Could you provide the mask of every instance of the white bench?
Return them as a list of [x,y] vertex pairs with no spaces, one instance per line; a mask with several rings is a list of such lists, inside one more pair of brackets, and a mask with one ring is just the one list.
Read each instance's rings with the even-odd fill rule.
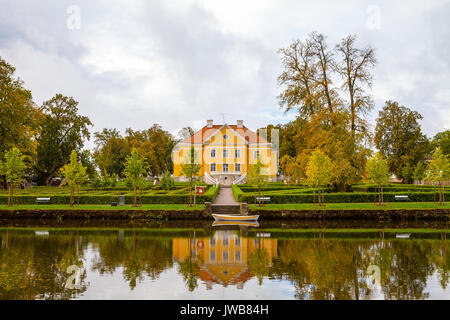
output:
[[256,197],[256,199],[259,203],[259,201],[264,202],[270,202],[270,197]]
[[409,199],[410,198],[406,195],[395,195],[395,201],[408,201]]
[[50,202],[50,198],[36,198],[36,202],[39,204],[44,203],[48,203]]

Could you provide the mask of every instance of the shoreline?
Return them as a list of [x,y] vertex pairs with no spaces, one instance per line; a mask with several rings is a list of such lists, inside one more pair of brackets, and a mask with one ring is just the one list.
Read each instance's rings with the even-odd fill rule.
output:
[[[165,208],[161,206],[156,208],[130,208],[110,207],[91,209],[87,205],[86,207],[64,208],[59,207],[53,208],[38,207],[30,205],[31,209],[25,206],[17,207],[0,207],[0,219],[5,220],[39,219],[56,220],[166,220],[207,220],[214,221],[210,213],[205,211],[203,207],[191,208],[186,207],[174,208]],[[301,221],[316,220],[373,220],[377,221],[404,220],[450,221],[450,208],[425,208],[421,209],[413,208],[393,208],[387,209],[386,207],[369,209],[328,209],[324,208],[316,209],[282,209],[266,208],[250,208],[249,214],[260,216],[259,221],[264,220],[297,220]]]

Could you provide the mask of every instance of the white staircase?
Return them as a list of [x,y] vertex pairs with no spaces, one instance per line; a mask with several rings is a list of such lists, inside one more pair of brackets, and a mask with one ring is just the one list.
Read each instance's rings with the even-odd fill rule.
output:
[[245,173],[237,179],[233,181],[233,184],[241,184],[246,178],[247,173]]

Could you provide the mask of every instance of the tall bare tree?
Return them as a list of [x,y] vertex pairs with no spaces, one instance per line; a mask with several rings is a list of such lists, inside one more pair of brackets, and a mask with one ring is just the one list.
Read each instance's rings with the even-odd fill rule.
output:
[[339,98],[335,88],[333,88],[333,84],[331,79],[331,75],[333,71],[334,59],[334,52],[328,48],[326,41],[326,37],[322,34],[315,32],[313,32],[310,36],[309,40],[311,44],[312,53],[316,60],[318,71],[316,79],[315,78],[316,82],[320,87],[323,93],[324,105],[326,105],[330,113],[335,113],[335,105],[339,102]]
[[364,115],[373,108],[373,101],[370,95],[367,95],[365,89],[371,88],[373,80],[372,71],[376,63],[375,50],[370,46],[362,49],[356,48],[355,44],[356,40],[356,35],[350,35],[340,41],[337,45],[335,49],[341,60],[333,66],[336,71],[344,81],[342,89],[347,91],[349,99],[349,111],[351,115],[351,130],[353,138],[358,128],[364,128],[364,122],[360,114]]
[[278,52],[281,56],[281,62],[283,67],[283,71],[278,78],[278,82],[280,86],[286,86],[285,90],[279,95],[280,105],[287,113],[294,107],[298,106],[299,115],[304,119],[315,113],[317,105],[316,101],[317,89],[314,80],[317,74],[317,67],[314,59],[311,42],[307,39],[304,43],[300,40],[295,40],[289,47],[279,49]]

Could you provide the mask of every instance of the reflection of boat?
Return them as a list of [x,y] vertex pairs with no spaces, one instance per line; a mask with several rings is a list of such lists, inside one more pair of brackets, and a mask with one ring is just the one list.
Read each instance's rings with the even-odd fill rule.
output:
[[259,227],[259,223],[256,221],[228,221],[220,220],[222,221],[217,221],[213,222],[212,226],[242,226],[255,227]]
[[254,221],[258,220],[259,216],[260,215],[250,215],[246,216],[240,215],[236,215],[216,214],[212,214],[212,215],[217,222],[219,220],[224,221]]
[[407,239],[409,238],[411,234],[396,234],[396,238],[401,239]]

